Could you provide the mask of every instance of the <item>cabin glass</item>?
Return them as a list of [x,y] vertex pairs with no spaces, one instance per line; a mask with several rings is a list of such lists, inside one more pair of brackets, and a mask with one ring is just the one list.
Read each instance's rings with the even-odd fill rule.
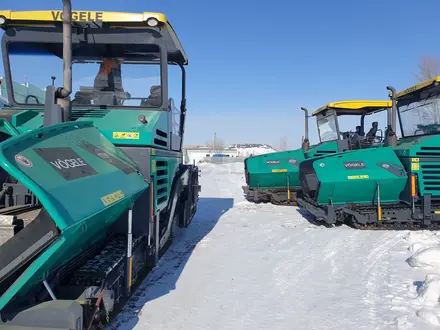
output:
[[[82,44],[74,43],[72,47],[72,92],[70,96],[73,107],[110,107],[153,108],[157,109],[162,107],[163,80],[161,76],[160,50],[158,46],[146,44],[96,44],[88,43]],[[9,88],[12,88],[14,101],[21,105],[45,105],[45,87],[52,84],[51,76],[56,77],[55,86],[62,86],[63,76],[62,43],[22,42],[13,42],[8,44],[8,54],[12,81],[17,82]]]
[[436,134],[440,134],[440,87],[436,86],[436,87],[425,90],[410,96],[398,100],[397,107],[400,120],[401,130],[402,136],[406,137],[410,136]]
[[330,141],[337,140],[339,137],[337,126],[337,121],[336,116],[334,112],[330,112],[325,115],[323,115],[319,114],[317,117],[317,121],[318,131],[320,139],[321,142],[325,142]]
[[183,73],[181,68],[177,65],[168,65],[168,82],[169,104],[169,109],[171,113],[172,130],[176,135],[180,131],[181,117],[181,111],[180,107],[182,102],[183,97],[183,93],[184,83],[182,77]]

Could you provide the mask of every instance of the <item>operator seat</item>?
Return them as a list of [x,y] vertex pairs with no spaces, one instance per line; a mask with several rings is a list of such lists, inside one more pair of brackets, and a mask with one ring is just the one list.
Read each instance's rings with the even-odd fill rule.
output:
[[141,102],[140,106],[145,107],[155,107],[160,106],[161,102],[162,102],[161,97],[161,86],[159,85],[152,85],[150,89],[150,95],[147,99],[143,99]]
[[378,129],[378,122],[373,122],[372,125],[371,129],[368,131],[365,137],[364,144],[365,142],[366,146],[371,146],[375,140]]
[[376,121],[372,123],[372,127],[365,136],[369,138],[369,139],[373,139],[375,137],[378,130],[378,121],[377,123]]

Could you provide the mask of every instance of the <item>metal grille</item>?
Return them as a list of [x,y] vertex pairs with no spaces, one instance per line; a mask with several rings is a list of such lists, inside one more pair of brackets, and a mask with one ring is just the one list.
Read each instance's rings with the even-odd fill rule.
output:
[[422,146],[419,152],[416,153],[416,156],[420,157],[421,184],[425,193],[433,194],[431,195],[436,196],[440,196],[440,147],[430,146]]
[[97,109],[88,109],[84,110],[72,110],[71,117],[72,121],[83,117],[88,118],[102,118],[106,116],[109,112],[109,110]]
[[157,160],[156,162],[157,176],[156,191],[157,201],[157,205],[161,204],[167,201],[168,199],[168,161],[164,160]]
[[421,177],[424,190],[425,193],[430,193],[433,195],[440,195],[440,163],[426,162],[420,162],[420,166],[422,177]]

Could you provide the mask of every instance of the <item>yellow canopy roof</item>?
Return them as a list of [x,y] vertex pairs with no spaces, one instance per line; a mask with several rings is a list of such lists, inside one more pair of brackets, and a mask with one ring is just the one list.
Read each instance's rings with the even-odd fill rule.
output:
[[398,98],[406,96],[415,92],[431,86],[432,85],[440,82],[440,76],[437,76],[437,77],[427,80],[418,84],[412,86],[396,94],[397,99]]
[[[117,12],[89,11],[77,10],[72,12],[72,20],[76,22],[105,22],[114,23],[118,22],[135,23],[141,23],[138,25],[144,25],[149,18],[156,18],[161,24],[167,24],[167,19],[165,15],[161,13],[150,12],[138,13]],[[7,19],[7,25],[11,26],[20,25],[31,26],[36,25],[40,22],[62,22],[62,10],[38,11],[17,11],[6,10],[0,11],[0,15]]]
[[376,111],[382,109],[388,108],[392,106],[392,102],[389,100],[348,100],[346,101],[332,102],[325,105],[314,111],[311,115],[316,115],[321,112],[330,109],[332,109],[336,111],[341,110],[347,112],[346,110],[353,110],[355,114],[361,115],[367,113]]
[[[173,28],[165,15],[161,13],[151,12],[136,13],[74,10],[72,14],[73,25],[84,26],[88,26],[91,28],[141,28],[158,30],[167,43],[168,53],[185,65],[188,63],[188,58]],[[5,29],[9,27],[23,27],[27,28],[38,27],[54,27],[61,26],[63,17],[62,10],[32,11],[18,11],[4,10],[0,12],[0,18],[3,17],[7,20],[4,24],[0,24],[0,28]],[[156,26],[147,23],[152,19],[157,21]]]

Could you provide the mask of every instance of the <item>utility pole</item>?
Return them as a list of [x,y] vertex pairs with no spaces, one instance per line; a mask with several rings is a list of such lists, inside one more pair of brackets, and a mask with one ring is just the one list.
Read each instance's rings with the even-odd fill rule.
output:
[[214,132],[214,139],[213,146],[214,152],[218,152],[216,150],[217,146],[216,141],[216,132]]

